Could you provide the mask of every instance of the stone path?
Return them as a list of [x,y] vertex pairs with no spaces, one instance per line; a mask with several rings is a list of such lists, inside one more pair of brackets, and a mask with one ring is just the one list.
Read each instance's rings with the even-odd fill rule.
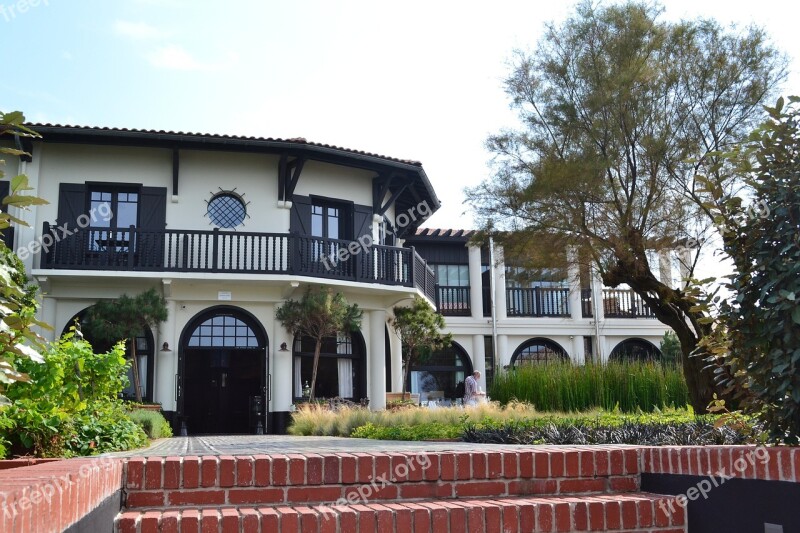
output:
[[503,450],[531,449],[523,446],[480,444],[460,442],[425,442],[391,441],[334,437],[307,437],[276,435],[243,435],[241,436],[214,436],[176,437],[157,441],[148,448],[127,452],[116,453],[107,455],[123,457],[148,456],[148,457],[183,456],[254,455],[276,453],[364,452],[440,451]]

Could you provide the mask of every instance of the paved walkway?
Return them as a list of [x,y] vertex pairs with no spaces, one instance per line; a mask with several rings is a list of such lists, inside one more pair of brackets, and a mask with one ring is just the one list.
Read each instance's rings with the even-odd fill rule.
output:
[[107,455],[128,457],[137,456],[191,456],[214,455],[247,455],[289,453],[353,452],[396,452],[494,450],[531,449],[525,446],[481,444],[461,442],[426,442],[392,441],[331,437],[307,437],[276,435],[244,435],[240,436],[216,436],[176,437],[157,441],[148,448],[127,452],[116,453]]

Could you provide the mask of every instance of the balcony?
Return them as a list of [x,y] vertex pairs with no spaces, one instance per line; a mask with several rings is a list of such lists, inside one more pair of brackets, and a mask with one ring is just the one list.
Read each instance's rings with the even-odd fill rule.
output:
[[506,288],[507,317],[570,317],[569,298],[569,288],[555,288],[535,287],[533,288]]
[[603,289],[603,309],[605,318],[656,318],[655,314],[645,303],[640,296],[632,290],[618,289]]
[[219,273],[276,274],[304,276],[409,287],[416,287],[432,301],[436,302],[435,273],[413,249],[374,245],[366,247],[357,241],[321,238],[302,235],[211,230],[148,230],[132,227],[122,231],[88,227],[67,236],[60,235],[55,228],[45,222],[42,235],[51,235],[53,244],[43,251],[40,268],[47,269]]
[[446,316],[471,316],[470,286],[437,286],[437,296],[436,305],[440,313]]

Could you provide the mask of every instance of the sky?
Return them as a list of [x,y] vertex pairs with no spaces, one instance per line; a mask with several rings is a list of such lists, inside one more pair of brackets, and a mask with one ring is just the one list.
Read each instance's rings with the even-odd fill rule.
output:
[[[546,21],[561,21],[573,10],[574,2],[501,0],[487,1],[326,1],[79,0],[0,0],[0,111],[22,110],[31,122],[152,129],[288,138],[293,137],[421,161],[443,205],[427,223],[427,227],[468,228],[474,225],[462,191],[490,176],[484,141],[492,133],[517,124],[502,85],[514,49],[533,50]],[[793,12],[784,1],[665,0],[666,19],[713,17],[725,25],[754,23],[765,28],[776,46],[791,56],[800,49],[800,37]],[[800,94],[800,63],[793,59],[783,94]]]

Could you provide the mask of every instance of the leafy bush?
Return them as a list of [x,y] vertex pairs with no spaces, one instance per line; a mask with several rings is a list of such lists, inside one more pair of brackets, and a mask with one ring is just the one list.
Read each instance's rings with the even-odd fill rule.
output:
[[489,397],[504,404],[515,400],[533,404],[538,410],[555,411],[581,411],[597,408],[613,411],[618,409],[625,412],[649,411],[671,407],[681,407],[687,405],[689,398],[682,370],[676,366],[651,363],[626,362],[619,363],[576,365],[565,363],[552,363],[519,367],[497,375],[488,391]]
[[800,442],[800,292],[800,238],[797,233],[800,216],[800,98],[791,96],[785,109],[782,97],[774,108],[766,108],[770,119],[756,130],[742,150],[728,155],[737,165],[737,169],[752,193],[752,205],[747,209],[743,208],[741,194],[727,194],[721,187],[710,187],[711,196],[717,203],[709,205],[721,226],[724,248],[737,267],[726,286],[734,298],[721,304],[721,322],[712,341],[712,353],[723,357],[731,372],[717,374],[718,381],[737,396],[746,412],[757,414],[764,423],[769,439],[774,442],[796,445]]
[[149,438],[154,439],[172,437],[172,430],[169,423],[160,412],[142,409],[134,409],[127,416],[142,428]]
[[413,426],[405,425],[386,427],[388,426],[377,426],[370,422],[353,430],[350,437],[389,440],[416,441],[438,439],[455,439],[461,437],[463,430],[462,425],[449,425],[436,422],[417,425]]
[[127,384],[127,363],[124,356],[124,348],[120,343],[107,353],[95,354],[90,344],[71,332],[52,345],[44,356],[44,364],[38,364],[26,359],[18,359],[16,363],[18,368],[30,376],[30,382],[18,382],[8,386],[7,395],[14,403],[0,412],[0,441],[5,441],[13,453],[31,453],[45,457],[83,455],[129,449],[147,444],[146,434],[127,415],[118,395]]

